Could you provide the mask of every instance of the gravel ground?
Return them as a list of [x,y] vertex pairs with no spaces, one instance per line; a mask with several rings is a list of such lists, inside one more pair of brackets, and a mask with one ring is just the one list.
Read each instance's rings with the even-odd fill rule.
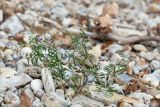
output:
[[[0,107],[160,107],[160,15],[159,17],[160,9],[160,0],[0,0]],[[29,45],[22,48],[18,47],[20,42],[28,42],[31,35],[35,34],[49,37],[52,41],[52,38],[57,47],[61,48],[61,52],[66,51],[62,47],[66,47],[70,45],[69,39],[65,35],[65,31],[72,33],[80,33],[82,30],[89,39],[91,47],[91,52],[96,58],[95,65],[100,66],[101,70],[96,72],[104,72],[104,66],[111,64],[117,65],[122,60],[127,62],[128,69],[116,77],[113,86],[118,92],[114,93],[110,96],[101,92],[92,91],[95,87],[94,80],[90,74],[90,96],[80,94],[73,97],[74,90],[70,87],[66,89],[66,92],[58,86],[54,79],[52,78],[49,69],[43,68],[29,64],[25,56],[33,51]],[[67,77],[71,72],[66,72]]]

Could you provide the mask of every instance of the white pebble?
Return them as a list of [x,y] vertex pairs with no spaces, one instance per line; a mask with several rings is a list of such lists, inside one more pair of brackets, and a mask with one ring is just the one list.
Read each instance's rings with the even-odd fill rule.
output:
[[36,79],[32,81],[31,84],[31,88],[34,90],[42,89],[43,88],[43,84],[41,80],[40,79]]

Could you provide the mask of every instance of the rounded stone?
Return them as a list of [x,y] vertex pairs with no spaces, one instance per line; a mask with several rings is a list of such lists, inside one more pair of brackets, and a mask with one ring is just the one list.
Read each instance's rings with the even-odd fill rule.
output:
[[36,79],[31,82],[31,86],[32,90],[42,89],[43,88],[43,84],[41,80],[40,79]]

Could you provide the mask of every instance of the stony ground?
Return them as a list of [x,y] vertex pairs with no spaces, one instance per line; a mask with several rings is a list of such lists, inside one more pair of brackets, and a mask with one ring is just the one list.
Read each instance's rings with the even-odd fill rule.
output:
[[[115,0],[114,4],[111,0],[0,0],[0,107],[79,107],[160,107],[160,31],[160,0]],[[72,33],[80,33],[82,30],[90,39],[92,46],[93,55],[95,55],[102,70],[106,65],[119,63],[120,60],[128,60],[128,69],[121,74],[115,79],[114,84],[115,88],[120,92],[115,94],[114,92],[112,96],[108,96],[100,92],[91,92],[91,96],[79,95],[72,97],[74,91],[70,88],[65,92],[61,89],[57,88],[54,81],[51,76],[50,72],[32,65],[28,65],[25,55],[32,51],[30,47],[28,46],[21,48],[17,45],[21,42],[28,42],[31,34],[45,35],[51,37],[53,37],[57,47],[63,47],[69,45],[69,41],[64,35],[65,31]],[[94,83],[92,88],[94,87]]]

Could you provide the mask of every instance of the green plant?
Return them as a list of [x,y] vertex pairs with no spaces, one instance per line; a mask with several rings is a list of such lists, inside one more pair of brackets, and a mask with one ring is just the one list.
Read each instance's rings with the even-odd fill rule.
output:
[[111,86],[113,83],[113,79],[117,77],[116,76],[126,70],[127,70],[127,65],[108,65],[110,66],[106,66],[104,70],[101,72],[99,72],[98,77],[98,82],[100,83],[97,83],[97,87],[99,91],[103,91],[105,94],[112,95],[112,92],[118,92]]
[[[45,67],[49,68],[52,73],[54,79],[60,82],[61,82],[62,86],[61,86],[64,90],[65,93],[66,86],[72,87],[75,91],[75,94],[86,93],[88,83],[88,79],[89,75],[93,75],[95,78],[95,82],[97,85],[99,90],[106,89],[105,93],[115,91],[109,86],[113,83],[112,80],[117,74],[126,69],[126,66],[118,65],[114,65],[107,66],[103,72],[99,74],[100,73],[96,72],[100,70],[98,66],[98,65],[93,62],[94,55],[90,54],[88,51],[89,46],[88,48],[86,45],[87,41],[87,38],[85,38],[83,33],[82,33],[78,35],[70,35],[71,41],[71,45],[70,49],[65,51],[65,53],[60,52],[58,48],[54,46],[56,45],[47,38],[33,35],[30,40],[29,44],[32,49],[32,53],[30,53],[27,57],[28,61],[37,66],[39,66],[39,62],[40,62],[44,65],[41,67]],[[72,76],[70,77],[65,77],[67,69],[68,70],[72,72]],[[86,60],[90,62],[90,65],[86,64]],[[67,61],[64,60],[68,59],[67,60]],[[87,94],[89,93],[88,91]]]

